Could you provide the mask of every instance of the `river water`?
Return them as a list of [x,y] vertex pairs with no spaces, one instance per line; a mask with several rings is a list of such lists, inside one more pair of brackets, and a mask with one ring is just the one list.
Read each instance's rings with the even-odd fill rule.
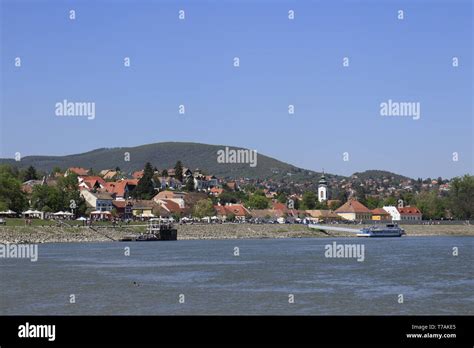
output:
[[[296,315],[331,315],[474,314],[473,237],[403,237],[382,239],[358,239],[354,238],[320,239],[201,240],[164,242],[39,244],[37,263],[24,259],[0,259],[0,314],[14,315],[75,314],[159,315],[214,314],[233,315],[237,314]],[[351,257],[327,258],[326,246],[333,244],[358,244],[364,247],[363,262]],[[130,255],[126,255],[126,247],[130,247]],[[456,247],[458,256],[452,255]]]

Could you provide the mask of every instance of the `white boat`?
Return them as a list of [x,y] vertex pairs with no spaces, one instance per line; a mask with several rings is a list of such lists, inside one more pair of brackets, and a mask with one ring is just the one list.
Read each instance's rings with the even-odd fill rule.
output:
[[361,229],[359,233],[357,233],[358,238],[359,237],[400,237],[405,234],[405,231],[396,224],[388,224],[384,227],[380,226],[373,226],[366,228]]
[[309,224],[309,227],[315,229],[326,231],[331,231],[348,232],[356,234],[356,236],[361,237],[400,237],[405,234],[405,231],[396,224],[388,224],[385,226],[372,226],[367,228],[357,229],[341,227],[329,226],[314,224]]

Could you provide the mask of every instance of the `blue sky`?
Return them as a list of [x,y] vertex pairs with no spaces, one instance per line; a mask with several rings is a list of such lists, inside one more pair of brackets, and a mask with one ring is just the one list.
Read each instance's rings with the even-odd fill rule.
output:
[[[1,138],[0,157],[13,157],[15,152],[26,155],[60,155],[78,153],[102,147],[132,146],[165,141],[186,141],[246,147],[304,168],[346,175],[369,169],[388,170],[413,177],[450,177],[473,172],[472,2],[468,0],[422,1],[199,1],[23,1],[1,0]],[[96,116],[93,121],[83,117],[56,117],[54,104],[63,100],[96,102]],[[380,103],[388,100],[420,102],[421,118],[416,121],[408,117],[381,117]],[[131,57],[131,68],[123,67],[123,57]],[[350,57],[350,67],[342,67],[342,57]],[[186,11],[185,21],[177,19],[180,8]],[[240,57],[240,68],[233,68],[233,57]],[[288,104],[295,104],[295,115],[288,115]],[[186,115],[177,113],[180,103],[186,106]],[[452,57],[459,57],[459,67],[452,68]],[[22,59],[21,69],[14,66],[15,56]],[[287,18],[289,9],[295,10],[295,20]],[[405,20],[397,20],[397,12],[404,10]],[[68,16],[71,9],[77,12],[73,22]],[[349,161],[343,161],[343,152],[349,152]],[[453,152],[460,154],[457,162],[452,160]]]

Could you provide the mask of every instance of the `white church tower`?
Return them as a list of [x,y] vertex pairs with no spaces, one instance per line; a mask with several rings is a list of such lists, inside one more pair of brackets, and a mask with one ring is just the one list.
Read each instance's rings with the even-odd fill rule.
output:
[[327,200],[327,182],[324,175],[324,170],[323,173],[318,185],[318,200],[320,203]]

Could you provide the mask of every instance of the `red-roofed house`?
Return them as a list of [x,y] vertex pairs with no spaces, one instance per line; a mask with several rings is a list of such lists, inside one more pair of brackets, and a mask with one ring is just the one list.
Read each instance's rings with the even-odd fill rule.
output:
[[89,170],[84,168],[78,167],[71,167],[67,169],[64,175],[65,177],[72,173],[74,173],[80,176],[87,176],[89,172]]
[[98,176],[78,176],[79,185],[78,186],[80,190],[84,189],[89,191],[96,190],[100,189],[104,187],[106,183],[104,179]]
[[224,191],[222,188],[214,187],[210,189],[210,194],[216,197],[220,196]]
[[224,206],[222,205],[215,205],[214,208],[216,211],[217,216],[221,219],[224,220],[230,215],[234,215],[236,219],[241,221],[245,221],[247,216],[251,216],[250,211],[247,209],[241,204],[229,204]]
[[403,221],[417,221],[422,220],[422,214],[420,210],[418,208],[410,206],[408,206],[401,208],[397,208],[400,214],[400,220]]
[[372,220],[377,221],[392,221],[391,214],[382,208],[377,208],[372,210]]
[[144,174],[144,170],[139,170],[141,171],[136,171],[132,173],[132,177],[135,179],[139,179],[138,180],[142,178]]
[[166,191],[162,191],[155,195],[152,200],[157,203],[161,205],[165,205],[169,203],[166,202],[172,202],[178,206],[180,210],[181,211],[173,211],[173,213],[176,212],[182,212],[185,207],[185,200],[184,200],[187,194],[183,192]]
[[366,207],[358,201],[354,199],[350,199],[344,204],[342,206],[335,210],[335,213],[342,217],[344,219],[352,221],[361,220],[370,220],[372,215],[371,210]]
[[167,211],[170,214],[180,214],[184,212],[184,207],[180,207],[180,205],[174,201],[172,200],[167,199],[163,199],[159,201],[159,203],[160,207]]
[[131,192],[134,190],[138,183],[138,179],[128,179],[126,180],[121,180],[117,182],[106,182],[104,185],[105,192],[106,191],[110,193],[114,193],[116,195],[117,199],[129,199],[131,195]]
[[272,208],[275,210],[280,210],[284,212],[287,212],[288,210],[288,206],[287,208],[286,204],[276,201],[272,201]]

